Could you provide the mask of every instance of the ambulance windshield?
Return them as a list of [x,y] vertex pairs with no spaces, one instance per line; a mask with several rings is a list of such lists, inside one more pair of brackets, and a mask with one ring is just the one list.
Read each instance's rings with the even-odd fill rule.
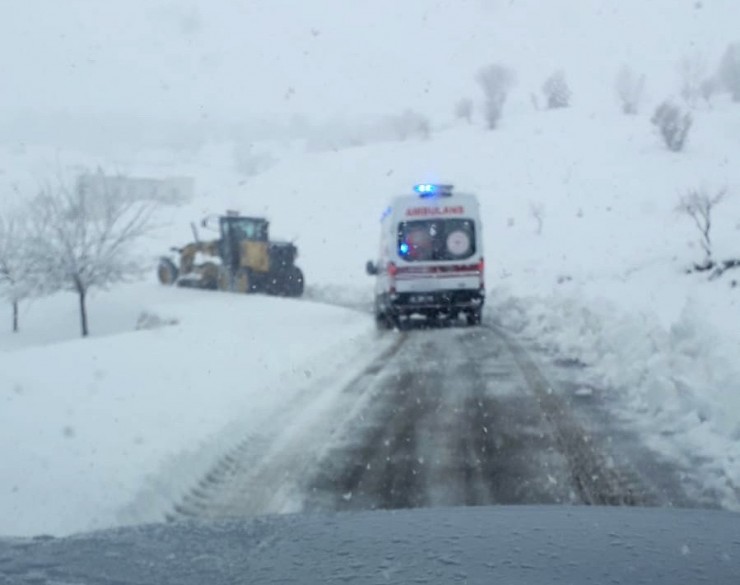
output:
[[398,253],[400,257],[408,261],[430,261],[463,260],[469,258],[476,253],[474,221],[463,219],[432,219],[406,222],[400,223],[398,229]]

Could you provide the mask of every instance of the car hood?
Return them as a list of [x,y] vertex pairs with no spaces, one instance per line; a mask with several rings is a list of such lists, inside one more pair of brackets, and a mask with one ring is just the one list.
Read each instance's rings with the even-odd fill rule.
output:
[[499,507],[383,511],[321,515],[293,515],[211,523],[189,522],[122,528],[60,538],[0,539],[0,583],[104,583],[252,584],[293,583],[307,584],[476,583],[576,584],[585,583],[694,583],[705,581],[717,584],[740,582],[740,515],[721,511],[582,507]]

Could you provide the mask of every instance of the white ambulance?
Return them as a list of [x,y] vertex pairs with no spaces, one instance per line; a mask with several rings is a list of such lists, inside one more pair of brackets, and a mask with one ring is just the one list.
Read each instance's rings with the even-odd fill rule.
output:
[[376,276],[375,295],[375,315],[379,328],[402,327],[408,319],[417,316],[429,318],[452,318],[464,315],[471,326],[480,324],[485,297],[482,231],[477,198],[473,195],[453,193],[453,185],[419,184],[414,187],[415,195],[400,196],[393,199],[381,218],[380,252],[377,262],[368,261],[366,268],[368,274]]

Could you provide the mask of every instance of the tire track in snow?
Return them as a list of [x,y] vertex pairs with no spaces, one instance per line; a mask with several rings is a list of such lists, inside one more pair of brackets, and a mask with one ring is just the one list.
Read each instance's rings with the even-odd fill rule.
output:
[[572,502],[575,498],[569,484],[565,460],[558,451],[556,437],[500,338],[494,332],[476,328],[411,332],[409,342],[387,367],[391,375],[385,377],[386,386],[373,410],[347,426],[341,443],[328,453],[307,487],[307,509],[351,509],[493,504],[498,503],[547,503]]
[[335,432],[344,420],[363,410],[369,393],[374,387],[371,381],[383,370],[383,364],[399,351],[407,337],[401,333],[394,338],[384,337],[381,343],[382,350],[359,372],[350,366],[345,373],[338,373],[335,381],[322,380],[299,394],[298,399],[287,409],[271,421],[271,426],[279,430],[266,434],[251,434],[220,458],[165,516],[168,521],[183,519],[240,517],[293,511],[299,498],[296,494],[297,486],[324,446],[331,441]]
[[459,505],[573,503],[609,505],[649,505],[655,501],[636,475],[610,465],[610,459],[583,429],[525,350],[500,330],[485,327],[436,329],[387,334],[379,338],[392,341],[379,356],[341,387],[306,394],[279,423],[286,429],[258,446],[246,439],[227,455],[176,505],[169,518],[219,518],[312,510],[341,510]]
[[552,387],[525,349],[512,338],[499,329],[491,328],[504,341],[520,368],[529,386],[535,393],[544,416],[549,420],[555,430],[560,450],[567,459],[572,481],[582,503],[589,505],[611,505],[640,506],[657,505],[657,499],[632,470],[620,470],[609,463],[609,459],[598,446],[594,444],[589,434],[576,422],[567,404]]

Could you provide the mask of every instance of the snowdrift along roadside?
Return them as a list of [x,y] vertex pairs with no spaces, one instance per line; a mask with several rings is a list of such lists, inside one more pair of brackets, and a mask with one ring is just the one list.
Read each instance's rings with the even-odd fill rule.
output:
[[[308,302],[172,289],[153,294],[159,300],[148,308],[150,329],[0,353],[0,479],[0,535],[27,535],[39,533],[62,534],[115,525],[122,521],[158,521],[169,508],[220,455],[256,427],[290,405],[292,397],[321,377],[330,379],[364,364],[376,351],[372,322],[365,314]],[[143,490],[148,494],[146,509],[133,510],[129,506]],[[132,292],[145,296],[151,285],[131,288]],[[158,321],[178,322],[157,328]]]
[[590,298],[583,288],[566,285],[565,290],[547,297],[513,297],[502,287],[489,310],[491,321],[513,332],[554,359],[567,361],[585,368],[579,375],[584,381],[611,395],[612,415],[635,430],[649,447],[680,466],[692,478],[686,489],[699,491],[695,495],[733,510],[740,510],[740,419],[740,397],[738,393],[740,342],[732,335],[724,334],[711,324],[713,315],[706,315],[706,306],[697,295],[689,295],[678,318],[667,327],[654,312],[628,311],[611,301]]

